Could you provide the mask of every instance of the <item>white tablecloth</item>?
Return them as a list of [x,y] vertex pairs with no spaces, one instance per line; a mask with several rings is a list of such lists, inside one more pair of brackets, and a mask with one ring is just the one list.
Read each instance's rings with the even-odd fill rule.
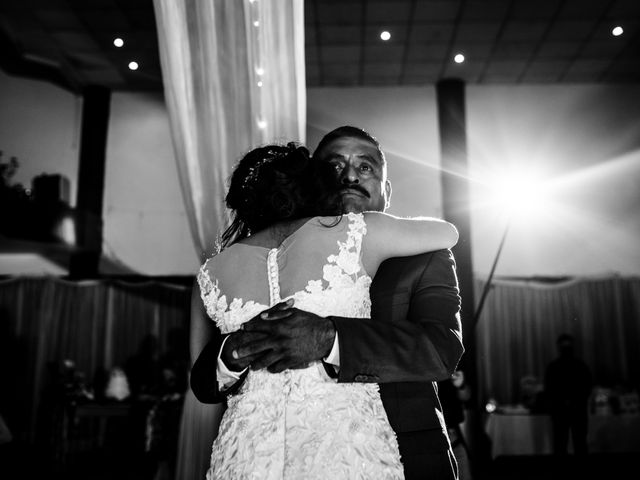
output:
[[[485,430],[491,441],[493,458],[503,455],[543,455],[552,453],[552,434],[551,421],[549,415],[513,414],[489,414],[486,420]],[[587,440],[589,453],[617,453],[640,452],[640,415],[591,415],[589,419]]]

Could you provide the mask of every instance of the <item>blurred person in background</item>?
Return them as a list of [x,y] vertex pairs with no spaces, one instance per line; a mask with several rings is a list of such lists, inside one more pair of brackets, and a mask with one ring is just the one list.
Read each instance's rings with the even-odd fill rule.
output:
[[563,333],[557,338],[556,345],[558,354],[557,358],[550,362],[546,369],[545,376],[545,393],[552,422],[553,434],[553,453],[558,456],[566,456],[568,452],[569,432],[570,432],[575,455],[587,455],[588,409],[589,399],[593,384],[591,371],[585,362],[575,355],[575,339],[571,334]]

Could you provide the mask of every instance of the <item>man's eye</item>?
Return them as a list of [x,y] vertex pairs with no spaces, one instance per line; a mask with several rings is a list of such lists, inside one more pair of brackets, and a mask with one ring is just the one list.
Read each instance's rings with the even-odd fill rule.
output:
[[361,170],[364,171],[370,171],[371,169],[371,167],[370,166],[366,164],[362,164],[360,167]]
[[341,171],[343,167],[342,166],[341,164],[335,163],[337,164],[333,164],[334,169],[339,172],[340,171]]

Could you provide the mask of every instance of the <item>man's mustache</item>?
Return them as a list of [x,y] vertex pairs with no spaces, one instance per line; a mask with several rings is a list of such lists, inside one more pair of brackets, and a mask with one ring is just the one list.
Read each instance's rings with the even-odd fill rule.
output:
[[341,189],[342,194],[343,193],[351,191],[355,191],[360,193],[366,197],[369,198],[370,196],[369,192],[365,189],[362,187],[358,185],[351,185]]

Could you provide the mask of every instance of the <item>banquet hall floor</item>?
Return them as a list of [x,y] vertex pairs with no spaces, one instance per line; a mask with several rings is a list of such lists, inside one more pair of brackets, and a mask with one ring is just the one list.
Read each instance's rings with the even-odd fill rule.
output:
[[[570,456],[567,462],[559,463],[550,455],[524,456],[503,456],[487,461],[477,469],[472,479],[461,478],[460,480],[588,480],[615,478],[631,478],[627,472],[636,471],[638,453],[620,454],[593,454],[579,460]],[[0,476],[3,480],[55,479],[78,480],[188,480],[175,478],[166,470],[160,473],[147,463],[134,458],[106,458],[97,452],[82,458],[78,458],[75,466],[64,471],[53,472],[34,459],[15,451],[9,452],[0,447],[0,464],[2,468]]]

